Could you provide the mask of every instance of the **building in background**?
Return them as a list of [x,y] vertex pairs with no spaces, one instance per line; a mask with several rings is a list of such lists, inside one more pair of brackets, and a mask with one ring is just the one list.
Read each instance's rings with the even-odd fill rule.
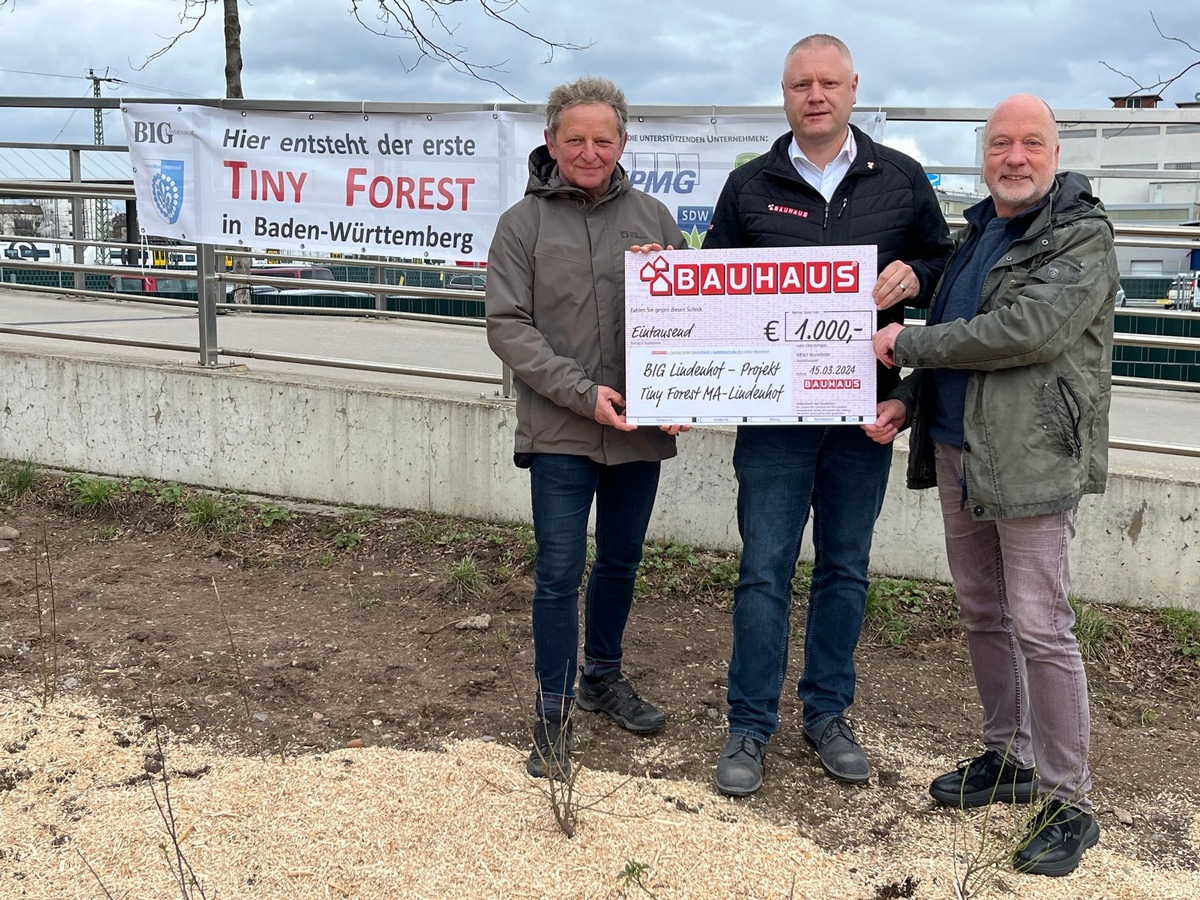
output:
[[[1191,123],[1103,125],[1059,122],[1060,156],[1059,169],[1088,172],[1095,192],[1103,201],[1111,219],[1117,224],[1200,226],[1200,92],[1194,102],[1176,103],[1177,108],[1194,110],[1196,118]],[[1117,246],[1120,274],[1128,276],[1169,276],[1200,269],[1200,251]],[[1145,92],[1108,98],[1114,108],[1156,109],[1163,98],[1158,94]],[[982,127],[977,130],[977,165],[982,162]]]

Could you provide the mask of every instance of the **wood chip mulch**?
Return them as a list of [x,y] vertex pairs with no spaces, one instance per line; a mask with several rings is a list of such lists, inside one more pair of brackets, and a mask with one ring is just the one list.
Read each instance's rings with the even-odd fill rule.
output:
[[[117,719],[90,699],[66,696],[45,708],[21,698],[0,697],[0,898],[73,898],[346,898],[495,897],[812,898],[856,900],[955,898],[956,854],[978,844],[982,829],[1013,828],[1007,809],[962,817],[920,815],[898,798],[896,826],[878,849],[828,853],[790,827],[768,823],[744,806],[717,796],[709,785],[582,771],[574,785],[582,803],[575,837],[567,838],[556,828],[543,784],[525,776],[521,751],[481,740],[453,744],[434,754],[365,747],[296,758],[250,758],[167,735],[134,720]],[[1200,898],[1200,873],[1165,871],[1117,854],[1103,839],[1072,877],[1060,879],[1017,876],[1004,864],[977,897],[1127,900]],[[182,862],[196,881],[180,883],[172,868]],[[1200,847],[1200,815],[1195,815],[1188,840]],[[936,772],[931,759],[912,762]]]

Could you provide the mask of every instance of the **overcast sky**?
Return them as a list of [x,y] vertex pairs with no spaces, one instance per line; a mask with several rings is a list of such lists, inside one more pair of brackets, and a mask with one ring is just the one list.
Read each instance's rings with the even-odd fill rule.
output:
[[[1017,90],[1038,93],[1054,107],[1105,107],[1109,96],[1137,90],[1136,82],[1110,71],[1103,62],[1148,86],[1178,73],[1200,55],[1157,34],[1151,11],[1165,34],[1200,44],[1200,0],[1003,0],[964,0],[943,4],[905,0],[858,0],[854,3],[763,0],[747,3],[665,0],[614,0],[586,3],[563,0],[528,0],[508,11],[521,27],[558,41],[591,45],[583,51],[554,51],[508,27],[486,18],[476,0],[466,0],[443,13],[452,35],[433,29],[448,45],[461,46],[473,62],[498,66],[494,77],[524,102],[541,103],[550,87],[586,72],[611,77],[624,88],[632,104],[779,105],[782,57],[794,39],[822,30],[848,42],[860,73],[859,106],[989,107]],[[183,0],[9,0],[0,10],[0,95],[91,96],[88,68],[125,83],[103,85],[104,97],[220,97],[224,92],[220,0],[203,23],[164,56],[137,70],[178,31]],[[408,72],[417,59],[412,43],[373,35],[349,15],[350,0],[242,0],[243,80],[247,98],[477,102],[510,101],[502,91],[428,58]],[[91,112],[0,109],[0,141],[92,141]],[[888,126],[887,139],[929,165],[973,165],[973,129],[961,126],[902,126]],[[1163,92],[1169,108],[1200,93],[1200,66]],[[108,142],[125,142],[118,113],[105,114]],[[372,18],[378,0],[362,0],[363,13],[373,28],[385,27]]]

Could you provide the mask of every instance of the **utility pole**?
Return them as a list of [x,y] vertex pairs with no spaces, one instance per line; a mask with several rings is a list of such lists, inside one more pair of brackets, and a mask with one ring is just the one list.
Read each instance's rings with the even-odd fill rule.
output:
[[[94,203],[94,229],[95,239],[99,242],[108,242],[111,238],[111,212],[108,198],[95,198]],[[94,145],[104,145],[103,110],[98,106],[94,110]],[[89,69],[89,78],[93,83],[93,98],[100,99],[100,82],[116,83],[118,79],[104,78],[96,76],[93,69]],[[108,247],[96,246],[96,264],[105,265],[108,261]]]

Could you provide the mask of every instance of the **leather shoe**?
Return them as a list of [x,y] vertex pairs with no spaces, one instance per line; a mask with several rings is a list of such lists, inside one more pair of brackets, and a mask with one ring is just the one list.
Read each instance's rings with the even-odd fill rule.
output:
[[869,780],[870,766],[865,753],[855,737],[850,721],[844,716],[835,716],[812,727],[804,726],[804,737],[816,750],[822,766],[835,779],[849,783],[860,783]]
[[762,786],[765,751],[765,744],[745,735],[733,734],[729,738],[717,764],[715,780],[716,786],[721,793],[734,797],[750,796]]

